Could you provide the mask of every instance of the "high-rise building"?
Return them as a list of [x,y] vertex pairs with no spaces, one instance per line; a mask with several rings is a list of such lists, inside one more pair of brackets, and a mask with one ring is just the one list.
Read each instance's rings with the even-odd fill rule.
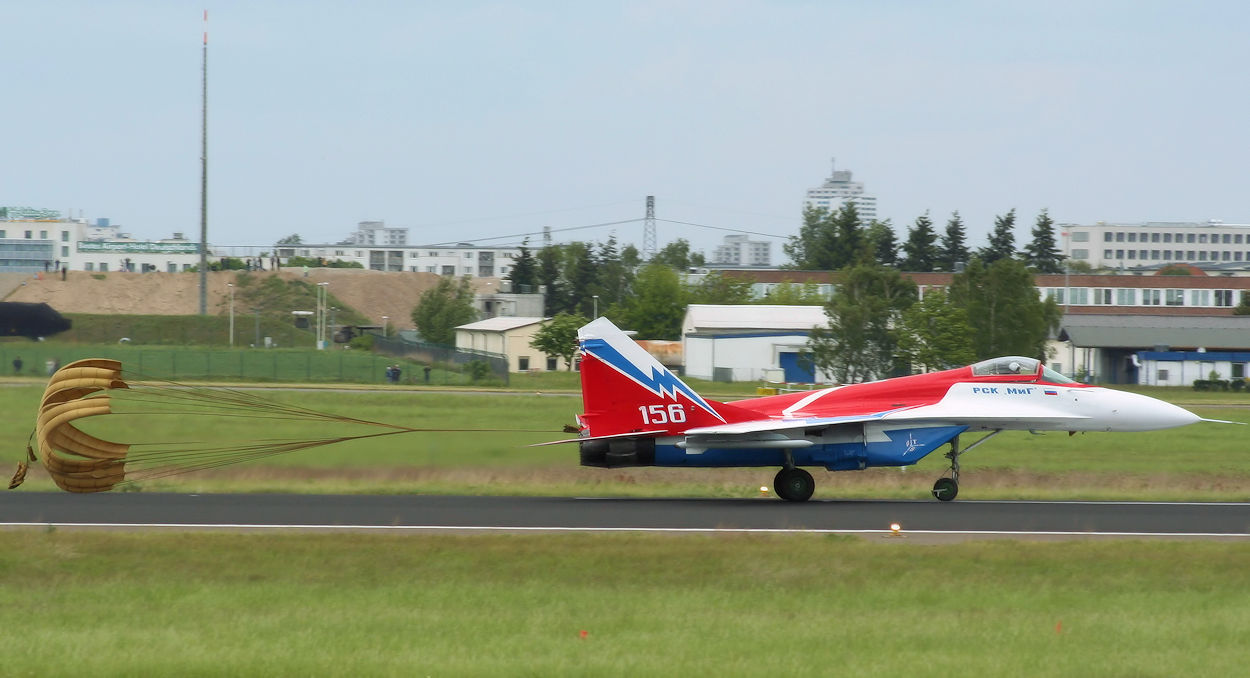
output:
[[771,265],[771,243],[767,241],[761,241],[751,240],[748,235],[741,234],[724,236],[723,244],[715,248],[710,264],[750,267],[767,267]]
[[407,244],[408,228],[388,228],[383,221],[363,221],[358,223],[358,229],[349,237],[348,244],[383,246],[402,246]]
[[876,197],[864,193],[864,183],[852,181],[852,172],[848,170],[840,170],[832,169],[831,176],[825,180],[821,186],[808,189],[804,205],[827,209],[833,212],[847,202],[854,203],[862,223],[867,224],[877,218],[877,204]]

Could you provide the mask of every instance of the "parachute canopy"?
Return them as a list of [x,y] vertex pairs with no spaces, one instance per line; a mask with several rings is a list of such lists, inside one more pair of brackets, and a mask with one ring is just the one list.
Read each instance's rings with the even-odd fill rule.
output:
[[121,364],[117,361],[102,359],[87,359],[69,364],[54,373],[43,395],[36,423],[35,435],[39,458],[58,487],[71,492],[97,492],[111,489],[125,478],[125,458],[130,446],[103,440],[82,431],[74,424],[75,420],[111,413],[109,390],[128,388],[126,382],[121,379]]

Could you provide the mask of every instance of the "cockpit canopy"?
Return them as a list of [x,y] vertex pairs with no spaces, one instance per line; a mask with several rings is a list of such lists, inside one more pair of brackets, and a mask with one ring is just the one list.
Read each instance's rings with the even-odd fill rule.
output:
[[1036,359],[1018,356],[1007,356],[982,361],[972,365],[972,376],[1018,376],[1023,381],[1033,381],[1040,380],[1048,383],[1061,384],[1075,383],[1074,381],[1044,366]]

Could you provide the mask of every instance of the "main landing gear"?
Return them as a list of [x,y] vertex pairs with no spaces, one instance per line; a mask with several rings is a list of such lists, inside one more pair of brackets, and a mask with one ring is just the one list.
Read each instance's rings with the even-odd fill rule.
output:
[[789,502],[805,502],[814,494],[815,483],[813,478],[809,472],[794,465],[793,459],[790,449],[783,450],[784,458],[784,467],[776,475],[774,481],[774,490],[778,497]]
[[800,467],[784,468],[774,478],[774,491],[781,499],[792,502],[803,502],[808,500],[813,494],[815,486],[814,480],[810,473]]
[[959,435],[951,441],[951,450],[944,456],[950,460],[950,469],[951,477],[942,477],[937,480],[932,489],[933,496],[940,501],[949,502],[956,498],[959,488],[959,475],[960,471],[959,456],[973,449],[1001,432],[1001,428],[991,432],[971,445],[963,449],[959,449]]

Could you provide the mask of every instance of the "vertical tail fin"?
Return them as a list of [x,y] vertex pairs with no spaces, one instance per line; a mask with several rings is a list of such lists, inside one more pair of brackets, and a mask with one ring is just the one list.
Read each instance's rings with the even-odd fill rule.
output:
[[584,434],[594,436],[663,431],[672,436],[690,428],[728,423],[724,412],[734,408],[701,397],[606,318],[599,318],[579,329],[578,336],[582,359],[580,364],[584,413],[580,418]]

